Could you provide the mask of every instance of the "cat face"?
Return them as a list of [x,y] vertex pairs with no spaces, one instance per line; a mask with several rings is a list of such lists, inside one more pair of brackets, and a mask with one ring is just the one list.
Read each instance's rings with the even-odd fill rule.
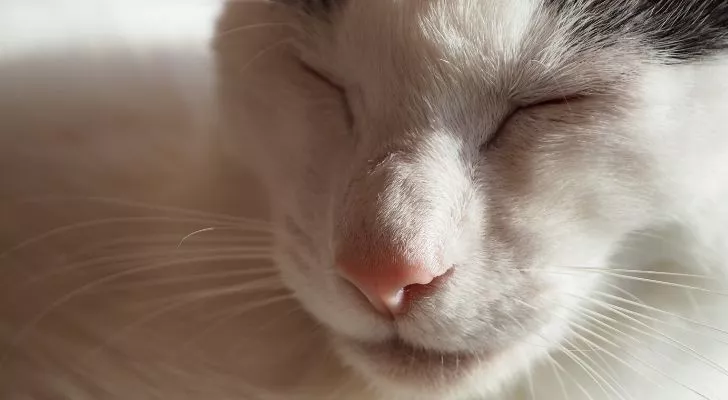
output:
[[[659,47],[657,34],[650,48],[638,22],[613,23],[643,5],[621,5],[621,11],[595,3],[559,1],[350,0],[346,2],[319,1],[232,5],[222,20],[217,46],[222,104],[231,149],[258,171],[270,192],[277,234],[277,260],[282,276],[306,309],[325,325],[343,359],[385,393],[416,398],[442,398],[494,391],[550,351],[568,346],[573,326],[599,281],[589,270],[604,267],[622,237],[657,218],[658,201],[653,184],[659,173],[651,168],[658,151],[643,132],[651,129],[642,112],[649,88],[644,78],[650,62],[680,59],[696,49]],[[244,33],[233,31],[247,25]]]

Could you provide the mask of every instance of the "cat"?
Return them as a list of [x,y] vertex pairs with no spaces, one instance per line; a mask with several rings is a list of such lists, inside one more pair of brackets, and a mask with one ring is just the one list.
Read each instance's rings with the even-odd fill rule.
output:
[[[723,332],[728,322],[724,293],[706,297],[689,282],[664,283],[688,290],[668,291],[654,280],[708,276],[719,288],[728,271],[728,215],[722,206],[728,199],[728,130],[723,119],[728,109],[728,1],[521,0],[517,1],[415,0],[290,1],[266,3],[233,2],[220,22],[216,44],[219,95],[227,149],[257,172],[269,192],[276,235],[277,265],[285,282],[302,304],[327,329],[339,357],[387,399],[505,398],[515,382],[525,382],[532,396],[543,398],[644,398],[657,399],[728,398],[727,351],[694,328]],[[697,325],[696,314],[710,322]]]
[[230,0],[220,12],[209,55],[203,32],[170,40],[159,27],[184,19],[211,20],[218,11],[215,1],[117,3],[102,1],[60,6],[54,14],[20,1],[15,15],[53,15],[25,33],[32,45],[40,28],[58,27],[54,39],[96,20],[90,48],[39,52],[0,64],[0,166],[3,173],[0,204],[0,397],[15,400],[277,399],[458,400],[483,399],[727,399],[726,253],[728,140],[722,118],[728,107],[728,1],[558,0],[346,0]]

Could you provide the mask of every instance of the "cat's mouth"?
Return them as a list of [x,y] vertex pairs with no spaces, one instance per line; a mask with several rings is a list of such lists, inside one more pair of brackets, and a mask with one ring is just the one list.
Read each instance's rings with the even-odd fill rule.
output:
[[356,365],[361,367],[363,363],[365,372],[396,381],[400,384],[434,385],[438,386],[462,379],[482,361],[488,358],[488,354],[465,352],[444,352],[413,345],[398,339],[381,342],[365,342],[349,339],[342,339],[341,343],[350,360]]

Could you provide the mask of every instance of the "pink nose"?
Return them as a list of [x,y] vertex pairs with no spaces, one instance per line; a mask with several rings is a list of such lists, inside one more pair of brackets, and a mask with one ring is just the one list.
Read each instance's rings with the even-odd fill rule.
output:
[[341,273],[346,279],[359,289],[378,312],[387,315],[398,315],[406,311],[408,303],[425,294],[429,284],[445,274],[437,275],[420,266],[394,261],[382,263],[372,267],[364,266],[342,260],[338,264]]

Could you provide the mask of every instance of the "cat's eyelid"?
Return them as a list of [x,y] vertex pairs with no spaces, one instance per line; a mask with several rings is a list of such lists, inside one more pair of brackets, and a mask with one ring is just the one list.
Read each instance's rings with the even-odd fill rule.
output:
[[301,67],[324,82],[325,82],[340,92],[343,101],[345,105],[347,123],[350,127],[354,125],[354,116],[349,101],[349,93],[344,85],[338,82],[334,77],[318,68],[314,67],[302,60],[300,60]]
[[575,93],[577,94],[565,95],[560,97],[556,97],[539,101],[525,107],[534,107],[550,105],[554,105],[565,104],[565,105],[585,99],[588,95],[581,93]]
[[515,103],[510,107],[510,111],[502,118],[497,129],[485,139],[484,143],[481,146],[481,151],[485,151],[491,148],[494,141],[498,139],[502,130],[516,114],[531,109],[547,106],[563,105],[567,107],[571,104],[587,98],[589,94],[581,93],[577,93],[570,95],[564,95],[560,97],[546,98],[545,99],[528,102]]
[[575,93],[571,94],[565,94],[558,96],[546,97],[534,99],[527,101],[516,102],[512,107],[513,112],[520,111],[518,110],[533,108],[543,106],[564,104],[568,105],[570,103],[579,101],[590,96],[586,93]]
[[319,68],[313,66],[305,61],[301,60],[300,63],[303,68],[314,75],[318,78],[339,89],[343,91],[345,90],[344,86],[335,78],[329,73]]

